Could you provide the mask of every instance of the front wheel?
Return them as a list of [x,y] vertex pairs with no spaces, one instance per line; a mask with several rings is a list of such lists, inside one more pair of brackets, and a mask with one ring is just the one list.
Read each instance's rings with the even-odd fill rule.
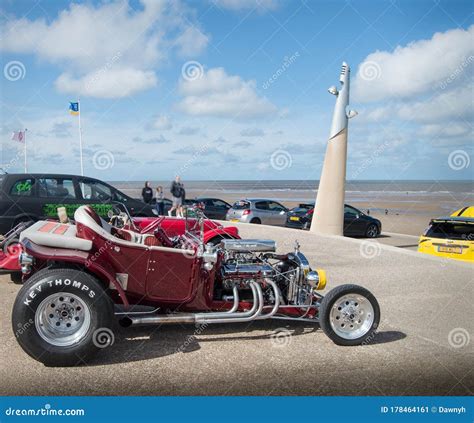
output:
[[377,225],[373,224],[371,224],[367,227],[366,232],[366,234],[365,234],[367,238],[375,238],[379,235],[379,231]]
[[100,349],[113,343],[114,337],[112,330],[113,316],[113,303],[97,280],[87,273],[71,269],[45,269],[32,276],[19,291],[13,307],[12,318],[12,325],[15,336],[23,350],[33,358],[48,366],[71,366],[83,363]]
[[357,285],[341,285],[331,290],[323,299],[319,311],[320,326],[325,333],[331,340],[338,345],[349,346],[363,344],[373,339],[380,321],[380,309],[377,300],[370,291]]

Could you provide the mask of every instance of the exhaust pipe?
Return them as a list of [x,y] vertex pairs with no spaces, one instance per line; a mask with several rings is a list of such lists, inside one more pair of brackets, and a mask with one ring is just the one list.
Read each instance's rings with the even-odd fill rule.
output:
[[[259,283],[251,282],[250,286],[253,296],[253,305],[250,310],[243,312],[237,312],[239,302],[238,287],[233,288],[234,303],[231,309],[225,312],[193,313],[177,313],[172,315],[154,316],[127,316],[120,320],[120,324],[124,327],[143,325],[172,324],[181,323],[199,323],[203,324],[218,323],[223,323],[246,322],[253,320],[260,316],[264,306],[263,293]],[[275,289],[277,285],[271,286]],[[276,291],[276,298],[278,295],[278,291]]]

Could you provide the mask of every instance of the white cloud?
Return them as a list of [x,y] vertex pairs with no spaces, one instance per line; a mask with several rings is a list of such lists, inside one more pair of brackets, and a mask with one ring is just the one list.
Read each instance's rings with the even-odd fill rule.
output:
[[177,105],[180,110],[188,114],[198,116],[209,116],[224,117],[247,118],[256,117],[275,113],[278,109],[265,97],[259,97],[255,90],[256,86],[256,82],[252,80],[248,81],[243,80],[240,76],[234,76],[228,75],[223,68],[213,68],[204,72],[199,78],[187,80],[181,79],[179,85],[179,91],[185,98]]
[[360,102],[385,100],[389,98],[405,98],[424,93],[451,81],[453,75],[461,77],[474,60],[474,43],[472,42],[474,34],[474,25],[466,29],[455,29],[440,33],[435,33],[431,39],[415,41],[403,47],[399,45],[393,52],[377,51],[368,55],[358,69],[353,88],[354,99]]
[[164,115],[160,115],[156,117],[151,125],[151,128],[159,130],[168,130],[172,128],[172,126],[173,126],[169,117]]
[[200,53],[206,48],[209,41],[209,37],[196,27],[192,26],[193,27],[189,27],[177,38],[176,43],[179,49],[179,53],[183,56],[189,57],[193,57]]
[[[112,1],[97,5],[87,4],[72,4],[50,22],[41,18],[34,20],[23,18],[10,20],[1,25],[2,37],[1,51],[36,55],[40,60],[57,65],[69,73],[60,77],[57,86],[62,87],[68,92],[83,89],[82,95],[112,98],[128,95],[155,86],[156,82],[154,68],[167,59],[170,51],[176,50],[177,54],[195,56],[202,52],[207,45],[209,37],[200,30],[193,17],[193,12],[179,2],[171,2],[148,0],[141,0],[141,7],[135,10],[132,3],[125,1]],[[104,70],[110,73],[98,83],[108,88],[86,87],[85,82],[95,74],[104,73]],[[124,84],[117,93],[115,81],[119,81]],[[114,80],[109,84],[105,80],[112,76]],[[124,77],[127,73],[132,77],[127,81]]]
[[89,73],[80,78],[76,78],[67,73],[61,74],[54,84],[60,93],[68,93],[99,98],[117,98],[126,97],[136,93],[156,86],[157,80],[155,73],[151,71],[145,71],[127,68],[127,69],[108,70],[103,77],[97,78],[97,72]]
[[260,128],[255,127],[251,128],[246,128],[242,130],[241,129],[240,135],[246,137],[260,137],[265,135],[265,132]]
[[274,10],[279,7],[280,1],[276,0],[212,0],[212,2],[218,7],[231,10],[236,11],[251,9],[255,9],[261,12],[268,10]]

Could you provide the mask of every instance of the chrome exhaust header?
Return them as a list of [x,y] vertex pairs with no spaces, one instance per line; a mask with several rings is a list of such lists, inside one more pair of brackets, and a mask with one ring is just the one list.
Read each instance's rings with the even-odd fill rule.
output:
[[243,312],[237,312],[239,301],[238,288],[234,286],[233,291],[234,303],[231,309],[225,312],[193,313],[179,313],[168,315],[156,316],[127,316],[120,320],[121,325],[126,327],[130,326],[168,324],[185,323],[201,324],[222,323],[230,323],[247,322],[258,319],[264,319],[272,317],[278,311],[281,296],[278,287],[273,281],[267,280],[274,291],[275,302],[272,309],[269,313],[262,315],[264,304],[263,292],[261,286],[255,282],[251,282],[250,286],[253,296],[253,304],[251,309]]

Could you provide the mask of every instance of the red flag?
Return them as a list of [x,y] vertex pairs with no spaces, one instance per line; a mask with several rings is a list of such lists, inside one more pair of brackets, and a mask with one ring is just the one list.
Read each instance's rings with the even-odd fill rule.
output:
[[25,132],[23,131],[16,131],[12,133],[12,140],[17,141],[23,143],[24,143],[25,136]]

